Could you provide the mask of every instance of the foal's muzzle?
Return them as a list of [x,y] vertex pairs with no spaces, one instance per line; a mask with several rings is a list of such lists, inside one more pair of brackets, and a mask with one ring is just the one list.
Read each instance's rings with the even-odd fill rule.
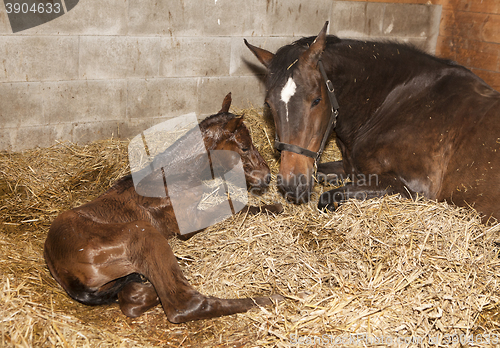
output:
[[298,204],[307,203],[310,199],[312,189],[312,185],[313,181],[311,176],[308,176],[304,174],[292,175],[286,178],[279,174],[277,177],[277,184],[284,197],[291,202]]
[[254,176],[255,175],[251,175],[247,180],[250,191],[250,193],[259,195],[265,193],[270,183],[271,179],[271,174],[268,172],[267,174],[263,175],[259,171],[259,174]]

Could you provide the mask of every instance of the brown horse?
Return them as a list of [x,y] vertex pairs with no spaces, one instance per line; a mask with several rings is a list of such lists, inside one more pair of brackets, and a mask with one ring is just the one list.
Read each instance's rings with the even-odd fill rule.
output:
[[[132,176],[128,175],[119,180],[115,185],[100,197],[82,206],[60,214],[51,225],[45,244],[44,256],[51,273],[73,299],[88,305],[99,305],[118,301],[123,314],[132,317],[137,317],[153,306],[161,303],[169,321],[176,323],[233,314],[246,311],[256,305],[270,305],[272,300],[265,297],[237,299],[222,299],[201,295],[186,280],[168,243],[168,239],[179,234],[177,219],[188,218],[196,221],[205,215],[213,213],[213,209],[203,210],[196,209],[197,202],[192,206],[186,208],[185,216],[174,213],[169,197],[147,197],[139,195],[134,187]],[[229,113],[230,95],[227,96],[220,112],[202,121],[199,126],[207,150],[233,150],[241,156],[247,181],[250,186],[264,189],[269,185],[270,169],[254,146],[242,118]],[[190,166],[199,165],[197,149],[184,149],[180,148],[193,143],[194,132],[190,131],[164,152],[180,151],[171,165],[175,167],[180,163]],[[281,212],[281,206],[277,204],[261,208],[276,213]],[[169,182],[168,190],[181,190],[184,186],[177,187],[175,182]],[[259,212],[260,208],[247,206],[243,211],[252,213]],[[161,185],[155,189],[163,192],[166,188],[161,180]],[[201,182],[201,178],[193,178],[194,183]],[[143,182],[159,182],[153,180]]]
[[304,38],[281,48],[275,54],[247,43],[248,47],[268,69],[266,105],[270,108],[275,121],[278,146],[281,150],[280,187],[292,201],[303,202],[310,199],[313,169],[322,145],[322,139],[328,137],[329,123],[336,134],[336,141],[342,153],[342,161],[317,165],[320,177],[329,180],[351,178],[351,183],[324,193],[319,200],[319,208],[333,209],[350,198],[364,199],[389,194],[400,194],[406,198],[421,195],[433,200],[446,201],[462,206],[472,206],[487,217],[500,218],[500,205],[496,202],[500,195],[500,114],[500,94],[467,69],[451,61],[436,58],[404,44],[350,40],[325,35],[328,22],[317,37]]

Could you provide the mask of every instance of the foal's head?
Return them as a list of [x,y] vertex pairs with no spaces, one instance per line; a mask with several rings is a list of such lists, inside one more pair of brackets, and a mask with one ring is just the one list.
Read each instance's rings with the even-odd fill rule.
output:
[[[250,49],[268,71],[266,82],[267,91],[265,105],[269,107],[275,122],[277,138],[280,142],[295,145],[313,152],[318,151],[327,126],[331,110],[328,98],[328,94],[318,67],[318,62],[325,48],[326,42],[326,32],[327,24],[309,46],[301,41],[281,48],[275,54],[260,48],[251,45],[245,41]],[[299,203],[308,201],[313,183],[312,179],[314,159],[310,157],[285,150],[281,151],[281,164],[278,179],[278,185],[289,200]]]
[[218,113],[204,120],[200,125],[206,146],[208,150],[227,150],[233,152],[228,152],[223,157],[224,167],[231,167],[237,164],[240,157],[242,162],[245,175],[248,186],[257,192],[263,191],[268,187],[271,177],[269,167],[254,145],[248,129],[243,122],[243,116],[237,116],[229,112],[229,108],[231,103],[231,94],[228,94],[224,100],[222,108]]

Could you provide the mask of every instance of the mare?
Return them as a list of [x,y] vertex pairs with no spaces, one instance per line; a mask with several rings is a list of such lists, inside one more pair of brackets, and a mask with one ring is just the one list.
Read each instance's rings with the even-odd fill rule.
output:
[[349,177],[351,182],[322,194],[317,207],[332,210],[350,198],[363,199],[398,193],[404,197],[424,196],[432,200],[446,201],[460,206],[472,206],[483,215],[483,222],[490,217],[500,218],[500,206],[497,202],[500,195],[500,135],[500,94],[467,69],[451,61],[434,57],[406,44],[350,40],[326,35],[328,21],[317,37],[304,38],[280,48],[275,54],[245,42],[261,63],[267,68],[265,105],[269,107],[274,118],[278,148],[282,150],[278,184],[289,200],[299,203],[310,200],[315,165],[321,152],[322,140],[328,136],[329,121],[342,155],[342,161],[317,164],[318,179],[335,181]]
[[[169,197],[148,197],[139,195],[134,186],[132,174],[122,178],[104,194],[89,203],[62,213],[53,221],[45,241],[44,256],[50,272],[72,298],[87,305],[100,305],[118,301],[123,314],[132,317],[137,317],[160,302],[169,321],[176,323],[233,314],[246,311],[256,305],[268,305],[272,303],[271,299],[266,297],[235,299],[221,299],[202,295],[193,288],[184,276],[168,243],[168,239],[180,235],[176,218],[187,218],[197,220],[208,214],[213,214],[213,209],[201,210],[196,209],[197,202],[191,207],[187,207],[184,215],[175,215]],[[224,101],[222,109],[218,114],[208,117],[199,124],[205,147],[203,151],[225,149],[240,154],[248,186],[265,189],[270,182],[270,169],[254,146],[247,128],[243,123],[243,119],[228,112],[231,101],[229,94]],[[199,157],[200,149],[188,148],[196,142],[192,129],[164,152],[174,152],[179,154],[169,165],[175,168],[180,164],[184,166],[207,166],[211,163],[200,164]],[[281,206],[277,204],[260,207],[245,206],[243,211],[253,213],[260,211],[281,212]],[[182,190],[184,183],[169,182],[168,190]],[[142,180],[147,183],[162,183],[156,190],[165,191],[163,181],[151,180]],[[190,186],[201,183],[200,177],[190,179]],[[153,171],[150,176],[159,174]]]

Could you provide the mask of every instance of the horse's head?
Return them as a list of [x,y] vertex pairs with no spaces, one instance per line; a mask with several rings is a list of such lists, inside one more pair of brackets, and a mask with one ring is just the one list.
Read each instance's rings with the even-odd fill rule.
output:
[[208,147],[212,150],[226,150],[233,151],[234,156],[228,155],[224,157],[224,167],[233,167],[241,157],[247,183],[252,190],[252,192],[259,193],[265,190],[268,186],[271,179],[270,170],[266,162],[254,145],[248,129],[243,122],[243,116],[239,116],[229,113],[229,109],[231,102],[231,94],[229,93],[224,100],[222,108],[217,115],[212,116],[212,118],[221,120],[219,122],[213,123],[209,132],[204,132],[209,136],[205,137],[205,143],[208,139],[213,141],[213,145]]
[[[318,67],[318,62],[325,48],[327,23],[309,47],[295,44],[282,47],[275,54],[260,48],[251,45],[245,40],[246,44],[268,71],[266,81],[267,93],[265,103],[270,109],[273,116],[276,128],[276,138],[281,143],[294,145],[316,153],[319,149],[328,124],[331,109],[326,88]],[[299,203],[308,201],[313,184],[312,174],[313,174],[314,159],[303,154],[299,154],[286,149],[282,149],[280,171],[278,177],[278,185],[289,200]]]

